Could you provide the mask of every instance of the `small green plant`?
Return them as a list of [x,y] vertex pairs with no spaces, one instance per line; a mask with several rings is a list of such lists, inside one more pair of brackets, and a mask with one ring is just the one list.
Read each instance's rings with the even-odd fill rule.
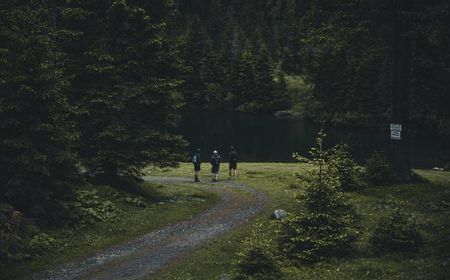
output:
[[340,187],[340,179],[336,172],[332,172],[331,158],[334,150],[323,150],[323,141],[326,134],[320,131],[316,140],[317,147],[310,150],[311,159],[307,159],[297,154],[293,156],[298,160],[307,162],[313,165],[315,169],[308,171],[305,176],[297,175],[298,180],[305,184],[306,193],[295,196],[305,205],[299,214],[294,214],[287,218],[281,221],[278,240],[280,248],[284,255],[290,259],[299,261],[303,263],[310,263],[319,261],[333,256],[340,255],[348,251],[351,246],[353,238],[352,230],[350,226],[352,219],[351,211],[346,202]]
[[353,241],[355,234],[347,228],[350,221],[342,218],[339,219],[332,215],[326,213],[322,214],[318,213],[304,213],[306,214],[291,215],[284,219],[281,225],[279,232],[280,236],[279,241],[282,252],[288,259],[305,263],[312,263],[324,260],[330,257],[345,255],[351,248],[351,241]]
[[345,144],[339,144],[332,148],[330,156],[328,160],[329,166],[329,171],[339,178],[340,185],[343,191],[355,191],[359,189],[359,185],[357,180],[359,176],[355,161],[353,159],[349,150],[349,146]]
[[126,196],[124,199],[125,202],[131,205],[136,207],[140,207],[144,208],[147,207],[147,202],[146,204],[143,198],[144,197],[138,196],[134,197],[130,196]]
[[30,240],[29,244],[29,248],[33,254],[38,255],[40,255],[45,252],[54,249],[56,246],[56,240],[52,237],[49,235],[45,233],[41,233],[36,235]]
[[366,161],[365,166],[366,168],[364,177],[366,181],[369,185],[389,185],[394,183],[395,179],[394,172],[392,166],[388,162],[385,156],[382,152],[374,152]]
[[414,251],[421,245],[423,241],[417,227],[416,222],[413,216],[407,214],[405,210],[405,203],[401,201],[393,201],[391,206],[385,215],[380,218],[369,240],[374,251],[378,253],[393,252],[401,252]]
[[244,242],[242,251],[239,252],[237,260],[233,264],[234,268],[231,279],[236,280],[275,280],[281,278],[280,268],[274,258],[273,254],[270,250],[270,245],[271,241],[264,237],[261,231],[262,224],[257,224],[253,230],[252,237],[247,237]]
[[117,214],[118,210],[116,206],[111,201],[107,200],[102,200],[97,194],[97,190],[77,190],[75,193],[76,196],[74,201],[64,202],[60,203],[64,211],[68,213],[68,217],[72,223],[77,223],[83,227],[87,225],[92,224],[98,222],[112,222],[117,220]]

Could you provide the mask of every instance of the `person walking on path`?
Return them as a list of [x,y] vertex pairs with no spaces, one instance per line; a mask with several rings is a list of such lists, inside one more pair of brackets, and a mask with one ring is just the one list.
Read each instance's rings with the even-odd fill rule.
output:
[[232,176],[235,179],[237,179],[237,167],[238,155],[234,147],[235,146],[230,146],[229,159],[229,179],[231,180]]
[[211,158],[211,163],[212,167],[211,171],[212,175],[212,180],[213,182],[217,182],[218,180],[218,175],[220,166],[221,158],[217,151],[218,150],[214,150],[212,155]]
[[195,172],[194,181],[196,182],[200,182],[199,177],[200,172],[201,168],[201,163],[200,150],[198,147],[192,158],[192,162],[194,166],[194,174]]

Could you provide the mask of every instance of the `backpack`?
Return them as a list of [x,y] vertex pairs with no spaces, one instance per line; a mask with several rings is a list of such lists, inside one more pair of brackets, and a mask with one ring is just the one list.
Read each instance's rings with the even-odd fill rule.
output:
[[218,165],[219,163],[219,157],[217,156],[212,156],[211,161],[212,164],[214,165]]

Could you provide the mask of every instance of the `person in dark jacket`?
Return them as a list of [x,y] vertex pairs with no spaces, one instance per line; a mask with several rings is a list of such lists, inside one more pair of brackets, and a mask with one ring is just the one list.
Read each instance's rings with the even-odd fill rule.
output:
[[194,181],[196,182],[200,182],[199,177],[200,172],[201,168],[201,164],[200,149],[198,148],[194,154],[192,158],[192,162],[194,166],[194,173],[195,173],[194,177]]
[[237,167],[238,155],[234,147],[235,146],[230,146],[229,159],[229,179],[231,180],[232,176],[235,179],[237,179]]
[[221,161],[221,157],[220,156],[216,150],[214,150],[212,155],[211,158],[211,164],[212,168],[211,170],[212,176],[212,180],[213,182],[217,182],[218,180],[218,175]]

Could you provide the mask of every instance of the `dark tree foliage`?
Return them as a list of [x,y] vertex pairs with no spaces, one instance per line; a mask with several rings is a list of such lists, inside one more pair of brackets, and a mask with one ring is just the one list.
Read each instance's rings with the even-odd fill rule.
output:
[[77,139],[74,130],[74,124],[71,120],[72,110],[64,93],[67,87],[67,81],[62,73],[61,54],[55,47],[54,36],[49,9],[39,1],[17,1],[7,0],[0,3],[0,127],[1,131],[0,150],[0,200],[11,204],[21,210],[37,215],[52,215],[52,201],[69,193],[77,177],[77,157],[74,151],[74,143]]
[[171,7],[166,5],[166,1],[87,1],[76,0],[67,2],[59,8],[59,21],[60,43],[67,56],[67,66],[72,85],[70,96],[73,103],[78,109],[78,121],[80,132],[80,153],[83,163],[90,173],[110,175],[138,175],[141,168],[146,165],[151,164],[162,166],[174,164],[179,158],[184,142],[180,136],[171,133],[167,130],[174,125],[177,117],[176,113],[182,104],[182,100],[178,92],[180,81],[176,79],[180,72],[180,68],[176,42],[165,39],[164,32],[171,13]]
[[[324,119],[331,122],[367,126],[385,126],[392,117],[392,96],[394,81],[394,4],[394,0],[376,1],[349,1],[337,0],[327,1],[317,0],[311,2],[307,13],[302,17],[299,27],[300,64],[303,72],[314,86],[313,93],[315,100],[320,102],[319,110],[309,113],[314,117]],[[427,125],[437,129],[444,135],[449,135],[449,114],[445,104],[449,103],[448,89],[450,81],[444,77],[449,77],[449,45],[450,5],[448,1],[440,0],[431,1],[413,0],[408,11],[401,9],[398,17],[408,25],[408,31],[401,36],[406,36],[411,42],[411,53],[410,120],[413,125]],[[409,51],[403,48],[402,53]]]
[[173,28],[182,34],[186,33],[186,61],[191,70],[187,75],[186,99],[188,104],[205,105],[209,108],[258,113],[269,113],[290,107],[284,79],[281,74],[281,66],[291,69],[295,69],[296,53],[293,49],[297,31],[296,25],[297,17],[301,12],[299,8],[304,1],[265,1],[229,1],[221,0],[199,1],[176,1],[179,13]]
[[34,216],[44,214],[49,218],[54,214],[61,214],[54,208],[64,204],[63,200],[73,198],[73,188],[81,183],[79,174],[83,170],[95,175],[103,175],[112,182],[117,175],[138,176],[142,167],[150,164],[160,166],[174,165],[180,160],[185,142],[182,137],[172,132],[178,117],[178,110],[184,103],[179,91],[182,66],[179,38],[168,39],[167,28],[174,11],[169,1],[112,0],[90,1],[77,0],[65,1],[19,1],[7,0],[0,3],[0,125],[1,129],[0,154],[0,202],[7,203]]
[[218,62],[219,56],[213,51],[213,43],[208,33],[200,21],[197,17],[191,22],[191,26],[187,29],[186,40],[186,45],[184,51],[184,60],[188,69],[186,73],[185,82],[183,90],[187,101],[193,105],[199,105],[208,104],[213,108],[221,108],[224,104],[223,100],[224,96],[220,95],[223,91],[221,86],[220,79],[223,75],[223,69]]
[[424,1],[426,0],[416,0],[413,11],[414,21],[413,29],[412,64],[413,64],[411,76],[412,80],[411,97],[411,116],[413,123],[424,123],[430,127],[437,128],[445,137],[450,137],[450,111],[447,104],[450,104],[450,95],[448,90],[450,87],[450,66],[450,2],[442,0]]
[[385,118],[389,107],[390,86],[392,77],[390,73],[392,65],[392,49],[385,42],[390,39],[392,35],[387,22],[391,20],[388,12],[381,2],[373,7],[366,1],[337,1],[311,1],[311,8],[301,21],[300,54],[305,73],[314,87],[314,97],[320,101],[321,106],[320,110],[310,113],[325,120],[340,123],[352,123],[361,125],[374,126],[378,120]]

